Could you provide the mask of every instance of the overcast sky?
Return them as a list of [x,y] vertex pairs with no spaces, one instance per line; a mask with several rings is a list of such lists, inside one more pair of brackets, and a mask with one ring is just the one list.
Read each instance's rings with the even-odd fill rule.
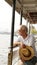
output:
[[[0,0],[0,32],[11,32],[11,28],[12,18],[12,7],[7,3],[3,0]],[[15,11],[16,16],[15,14],[15,32],[17,30],[20,24],[20,15],[16,12]],[[26,21],[23,17],[23,22],[26,26],[26,22],[27,20]],[[36,28],[37,30],[37,25],[35,26]]]

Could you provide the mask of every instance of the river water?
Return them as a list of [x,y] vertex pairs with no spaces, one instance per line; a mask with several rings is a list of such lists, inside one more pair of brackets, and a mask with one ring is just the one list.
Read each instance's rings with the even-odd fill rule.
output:
[[[10,34],[0,34],[0,64],[3,65],[8,65],[8,54],[10,51],[9,46],[10,48],[11,36]],[[15,37],[14,40],[15,42],[17,39],[17,37]]]
[[0,34],[0,64],[3,65],[8,65],[8,56],[10,44],[10,37],[12,36],[8,35],[4,35],[6,34],[2,35],[4,34]]

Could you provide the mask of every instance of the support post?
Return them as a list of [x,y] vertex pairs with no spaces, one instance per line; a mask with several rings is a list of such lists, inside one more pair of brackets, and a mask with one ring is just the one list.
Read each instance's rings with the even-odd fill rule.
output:
[[26,26],[28,26],[28,21],[27,19]]
[[23,0],[22,0],[21,5],[21,14],[20,25],[22,25],[22,21],[23,9]]
[[16,4],[16,0],[13,0],[13,12],[12,21],[12,25],[11,36],[11,52],[13,48],[13,41],[14,33],[14,29],[15,17],[15,10]]
[[12,18],[13,16],[12,21],[12,25],[11,36],[11,49],[9,54],[8,55],[8,65],[12,65],[12,61],[13,55],[13,44],[14,32],[14,28],[15,16],[15,10],[16,0],[13,0],[13,9]]
[[21,16],[20,21],[20,25],[22,25],[22,9],[21,11]]
[[30,33],[30,21],[29,23],[29,35]]

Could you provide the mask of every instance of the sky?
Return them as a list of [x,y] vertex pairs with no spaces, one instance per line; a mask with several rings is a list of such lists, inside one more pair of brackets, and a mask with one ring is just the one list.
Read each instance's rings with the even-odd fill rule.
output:
[[[0,32],[11,32],[11,28],[12,24],[11,26],[12,22],[12,16],[13,12],[12,14],[13,10],[13,9],[7,2],[6,4],[5,0],[0,0]],[[15,29],[14,27],[15,31],[19,28],[20,22],[20,16],[16,11],[15,14]],[[27,25],[26,24],[27,20],[26,21],[23,17],[23,24]],[[37,30],[37,25],[35,25],[35,26]]]
[[[4,31],[3,32],[5,31],[10,32],[11,31],[11,27],[12,15],[12,10],[11,6],[8,5],[4,0],[0,0],[0,31]],[[9,26],[10,26],[10,27],[9,28]]]

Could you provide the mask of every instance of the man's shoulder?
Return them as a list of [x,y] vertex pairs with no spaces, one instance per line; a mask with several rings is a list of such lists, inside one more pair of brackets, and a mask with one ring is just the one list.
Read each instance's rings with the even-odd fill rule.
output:
[[34,37],[33,34],[29,34],[30,37]]
[[33,34],[29,34],[28,37],[28,39],[33,39],[34,38]]

